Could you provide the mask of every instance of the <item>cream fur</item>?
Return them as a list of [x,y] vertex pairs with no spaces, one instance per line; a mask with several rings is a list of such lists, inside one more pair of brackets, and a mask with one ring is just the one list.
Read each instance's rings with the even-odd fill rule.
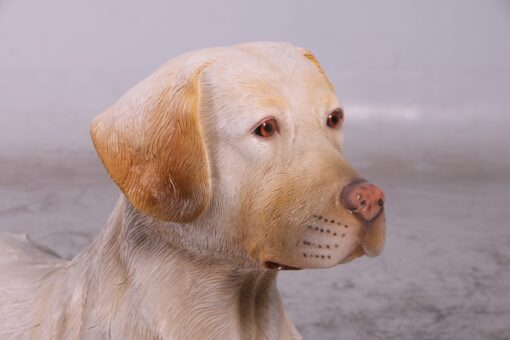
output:
[[[328,128],[325,123],[328,114],[340,105],[323,70],[310,52],[288,44],[270,43],[252,43],[242,45],[191,52],[172,60],[142,82],[96,119],[91,132],[95,145],[107,169],[123,192],[103,231],[92,244],[71,261],[66,262],[22,236],[0,235],[0,339],[300,339],[299,334],[286,316],[276,285],[277,270],[266,268],[268,261],[298,268],[324,268],[347,262],[364,254],[374,256],[381,253],[384,242],[385,226],[383,214],[368,227],[342,206],[339,197],[342,188],[359,176],[343,158],[341,131]],[[253,130],[265,117],[274,117],[279,123],[279,132],[267,140],[254,135]]]

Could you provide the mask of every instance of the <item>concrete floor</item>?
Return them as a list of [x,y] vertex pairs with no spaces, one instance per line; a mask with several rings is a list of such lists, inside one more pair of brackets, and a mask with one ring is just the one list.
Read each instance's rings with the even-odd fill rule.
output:
[[[384,253],[376,259],[363,258],[333,269],[282,273],[279,279],[279,286],[290,316],[306,339],[510,339],[510,250],[509,197],[510,170],[507,144],[508,138],[503,128],[487,124],[480,127],[444,124],[424,130],[417,124],[407,124],[354,122],[346,127],[346,153],[361,173],[385,189],[387,200],[388,239]],[[69,259],[92,240],[102,226],[120,193],[107,176],[93,150],[79,151],[1,153],[0,158],[0,231],[28,232],[34,240],[49,246]],[[485,131],[484,137],[473,138],[468,132],[481,131]]]

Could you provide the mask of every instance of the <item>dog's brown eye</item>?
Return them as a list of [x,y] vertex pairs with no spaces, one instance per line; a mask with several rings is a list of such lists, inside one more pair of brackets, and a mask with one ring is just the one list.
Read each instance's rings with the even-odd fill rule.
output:
[[278,129],[277,123],[275,119],[274,118],[271,118],[264,120],[254,131],[255,134],[262,137],[267,138],[272,136]]
[[344,118],[343,112],[341,109],[337,109],[328,115],[327,121],[327,125],[332,128],[336,128],[340,127],[342,123]]

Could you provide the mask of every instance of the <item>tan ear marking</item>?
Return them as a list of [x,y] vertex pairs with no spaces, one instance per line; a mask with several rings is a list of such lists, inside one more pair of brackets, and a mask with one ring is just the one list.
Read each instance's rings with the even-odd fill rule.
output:
[[204,67],[197,68],[190,76],[181,75],[177,80],[175,74],[169,79],[159,76],[148,78],[137,86],[111,108],[96,117],[91,127],[91,134],[96,149],[103,163],[111,176],[134,207],[142,212],[165,221],[186,222],[193,220],[207,207],[210,197],[210,184],[207,155],[198,116],[200,97],[199,78]]
[[309,51],[308,50],[304,50],[303,55],[306,58],[315,65],[321,74],[322,74],[331,90],[334,91],[334,87],[333,85],[327,76],[325,72],[320,64],[313,54]]

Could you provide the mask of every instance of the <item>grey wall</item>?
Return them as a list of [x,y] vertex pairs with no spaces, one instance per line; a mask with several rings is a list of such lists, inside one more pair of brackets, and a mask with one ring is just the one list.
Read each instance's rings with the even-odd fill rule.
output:
[[416,1],[399,0],[387,1],[178,1],[122,1],[2,0],[0,4],[0,155],[5,156],[16,150],[25,154],[29,152],[68,150],[89,150],[88,124],[96,114],[111,104],[129,88],[171,57],[192,49],[257,40],[287,41],[309,48],[316,54],[336,86],[338,94],[344,102],[350,122],[365,121],[405,122],[415,127],[439,122],[471,129],[482,120],[483,133],[476,137],[496,146],[505,135],[500,126],[508,124],[510,80],[510,2],[502,0]]

